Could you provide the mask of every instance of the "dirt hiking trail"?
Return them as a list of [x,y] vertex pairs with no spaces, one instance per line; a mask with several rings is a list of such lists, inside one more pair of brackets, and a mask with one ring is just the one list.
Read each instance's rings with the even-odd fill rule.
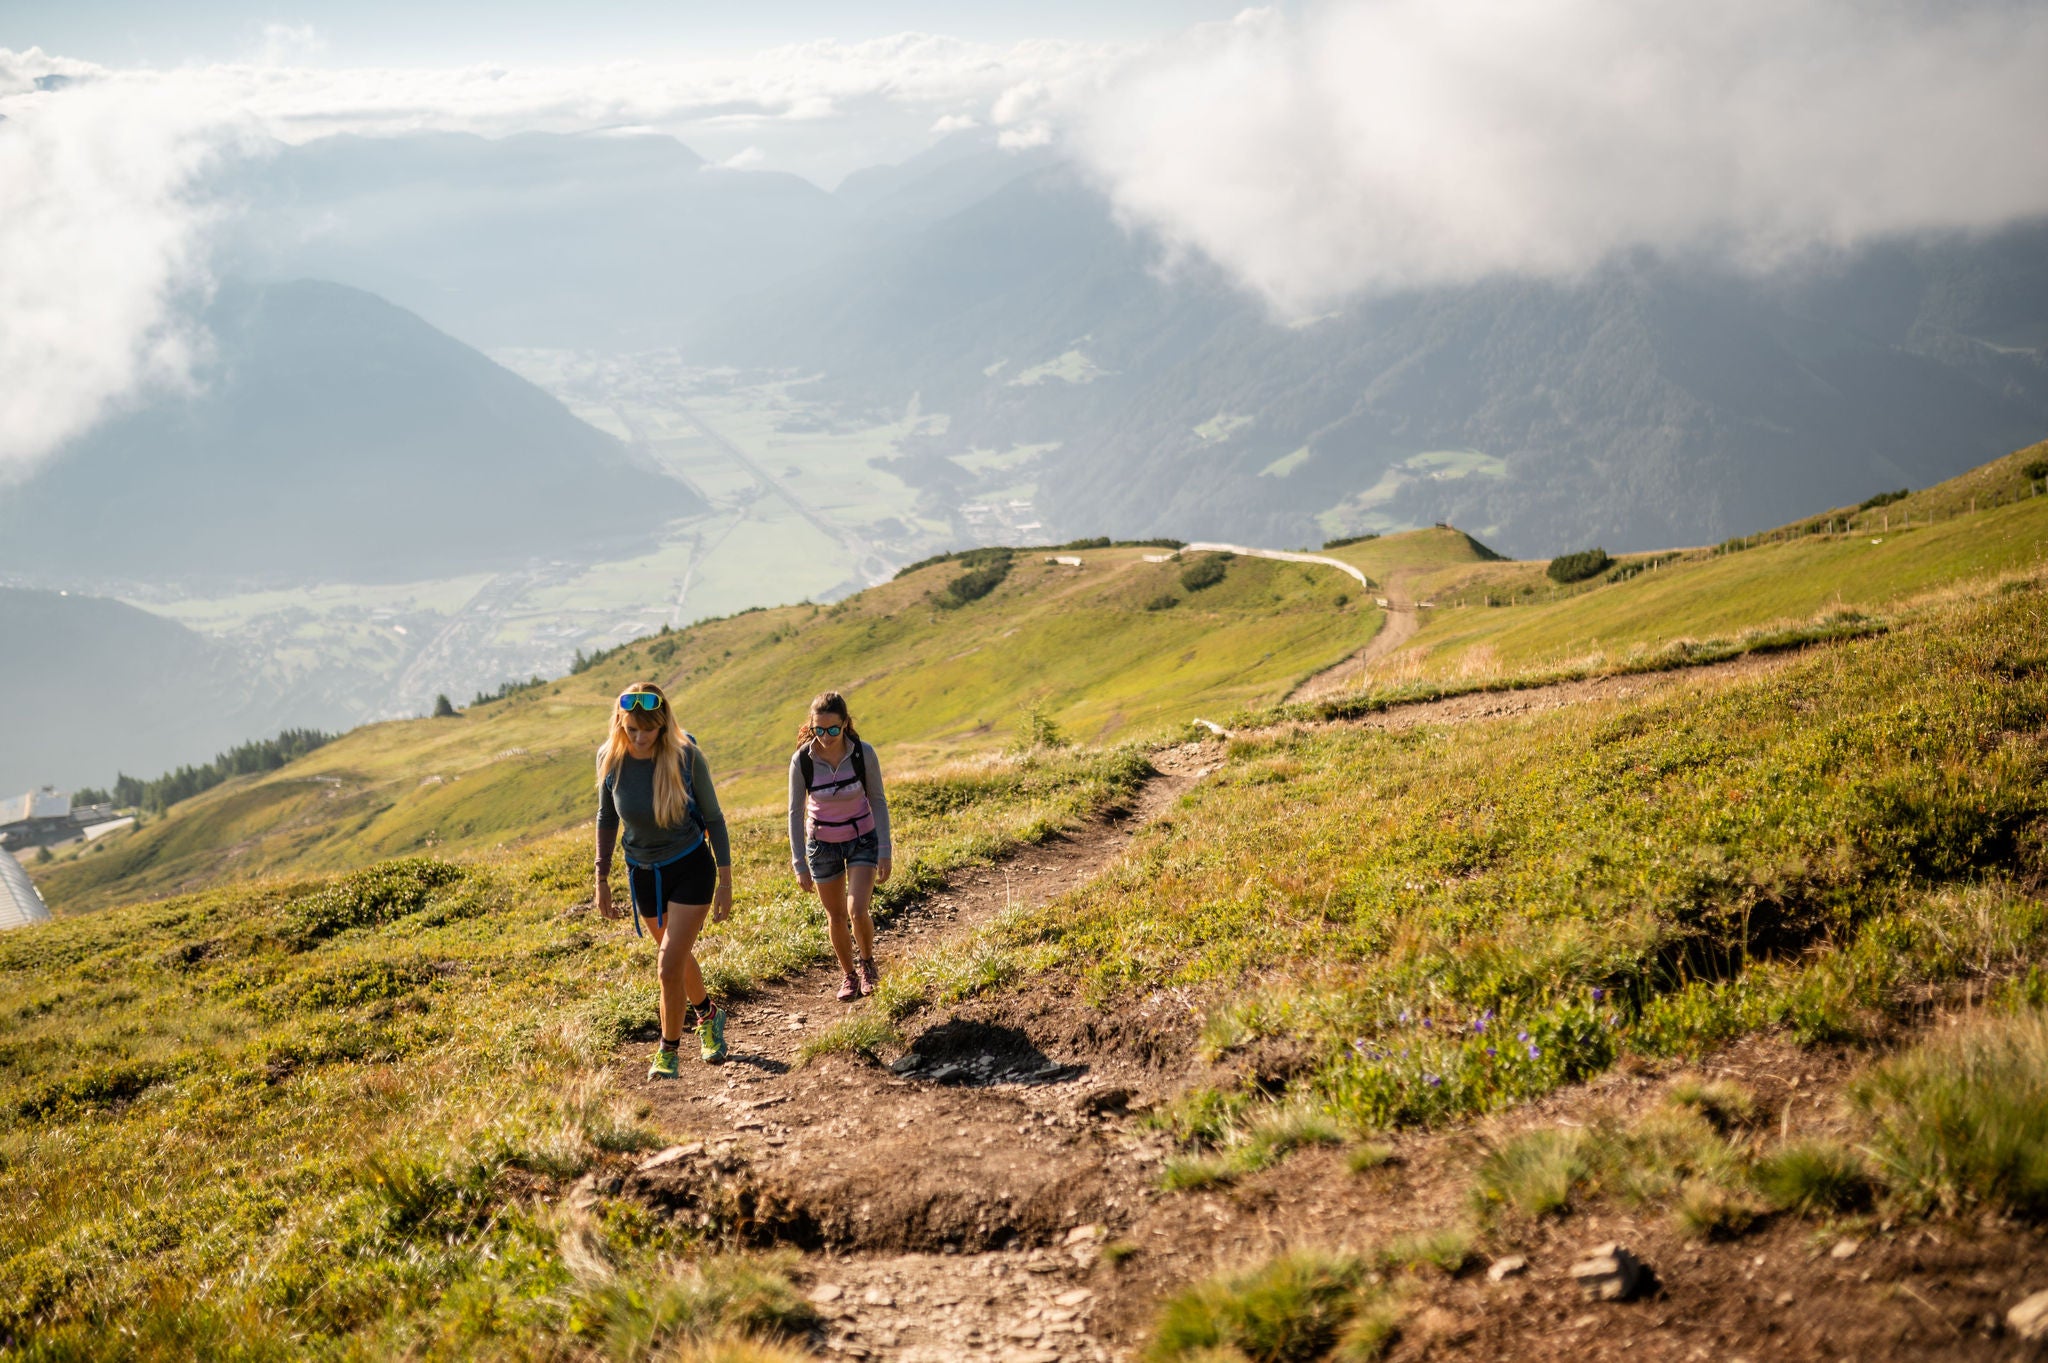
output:
[[1286,698],[1288,703],[1319,701],[1352,693],[1362,689],[1375,664],[1400,650],[1420,631],[1419,613],[1408,584],[1411,574],[1396,572],[1390,576],[1383,589],[1384,623],[1363,648],[1344,660],[1312,676],[1295,688]]
[[[1490,1141],[1532,1126],[1581,1125],[1596,1111],[1640,1109],[1658,1098],[1664,1080],[1618,1070],[1490,1120],[1394,1138],[1395,1158],[1361,1175],[1347,1171],[1344,1152],[1316,1148],[1213,1191],[1163,1193],[1158,1176],[1173,1147],[1141,1115],[1193,1083],[1284,1082],[1290,1056],[1239,1053],[1211,1069],[1197,1058],[1198,999],[1167,990],[1106,1014],[1048,981],[916,1015],[901,1024],[912,1050],[891,1068],[841,1053],[799,1064],[803,1044],[871,1003],[837,1003],[838,968],[829,964],[730,1004],[727,1064],[701,1065],[687,1036],[680,1080],[646,1081],[647,1040],[624,1046],[613,1062],[622,1087],[649,1103],[651,1121],[678,1140],[628,1172],[591,1175],[570,1196],[584,1210],[602,1196],[631,1197],[743,1246],[800,1250],[791,1275],[825,1319],[810,1345],[825,1356],[930,1363],[969,1359],[1024,1363],[1134,1359],[1161,1296],[1209,1273],[1294,1247],[1369,1249],[1402,1233],[1469,1224],[1470,1171]],[[1671,1360],[1991,1357],[1980,1324],[2048,1254],[2037,1235],[1996,1225],[1968,1244],[1905,1234],[1832,1258],[1807,1222],[1771,1227],[1731,1245],[1680,1240],[1657,1208],[1634,1215],[1582,1215],[1493,1237],[1467,1270],[1406,1278],[1410,1309],[1389,1359]],[[1222,762],[1221,742],[1168,747],[1133,805],[956,878],[891,920],[877,942],[883,974],[906,950],[962,937],[1011,908],[1039,906],[1111,869],[1143,829]],[[1684,685],[1723,682],[1787,660],[1780,655],[1655,676],[1602,679],[1406,706],[1361,721],[1379,727],[1472,722]],[[1853,1065],[1849,1051],[1804,1051],[1774,1038],[1750,1038],[1721,1057],[1720,1069],[1749,1083],[1790,1134],[1831,1132],[1829,1094]],[[1584,1247],[1610,1238],[1627,1241],[1659,1271],[1654,1297],[1627,1305],[1582,1303],[1564,1270]],[[1530,1271],[1495,1283],[1484,1272],[1487,1252],[1526,1255]]]

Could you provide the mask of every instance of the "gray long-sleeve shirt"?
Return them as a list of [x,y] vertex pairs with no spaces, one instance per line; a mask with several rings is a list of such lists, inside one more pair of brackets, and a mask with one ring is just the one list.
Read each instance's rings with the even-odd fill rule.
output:
[[689,850],[701,837],[709,840],[717,866],[730,866],[729,834],[703,751],[692,744],[688,787],[696,816],[677,827],[663,827],[655,817],[654,760],[626,756],[611,778],[601,788],[597,830],[596,863],[601,870],[608,870],[622,826],[626,855],[642,865],[660,865]]
[[[879,759],[872,745],[861,739],[860,747],[865,775],[864,790],[873,822],[880,860],[893,860],[888,804]],[[793,870],[801,873],[806,864],[805,845],[810,833],[808,814],[808,798],[801,767],[803,748],[799,748],[790,761],[788,783],[788,830]],[[821,785],[831,778],[850,779],[854,774],[853,750],[851,746],[839,763],[828,763],[813,751],[814,781]]]

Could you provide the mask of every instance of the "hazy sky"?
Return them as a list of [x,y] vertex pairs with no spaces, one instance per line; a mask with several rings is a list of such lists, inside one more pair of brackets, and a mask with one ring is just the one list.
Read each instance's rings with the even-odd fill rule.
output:
[[322,63],[372,66],[462,64],[479,61],[602,62],[629,56],[650,59],[725,54],[829,39],[850,42],[908,32],[938,33],[992,44],[1058,38],[1091,43],[1133,41],[1234,15],[1244,5],[1227,0],[719,0],[616,0],[600,5],[574,5],[552,0],[326,0],[320,3],[275,3],[270,0],[197,0],[179,5],[147,0],[0,0],[0,46],[18,50],[31,46],[107,65],[209,63],[258,59],[281,32],[311,32]]
[[371,0],[315,5],[125,0],[0,1],[0,374],[0,479],[40,458],[116,404],[186,373],[203,339],[179,331],[176,298],[202,285],[207,240],[226,208],[194,198],[209,163],[335,132],[658,130],[729,168],[794,171],[829,187],[855,167],[903,159],[953,128],[988,127],[1009,147],[1055,146],[1094,179],[1120,216],[1177,255],[1213,260],[1285,318],[1360,294],[1514,274],[1566,279],[1625,249],[1694,254],[1753,268],[1902,233],[1988,229],[2048,210],[2048,0],[1717,0],[1710,4],[1646,4],[1638,0],[1324,0],[1247,10],[1189,0],[723,4],[641,0],[573,8],[518,0]]

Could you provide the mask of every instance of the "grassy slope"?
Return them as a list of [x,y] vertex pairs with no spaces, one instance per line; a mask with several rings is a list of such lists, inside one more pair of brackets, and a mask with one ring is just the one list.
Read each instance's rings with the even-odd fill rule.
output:
[[[663,682],[712,761],[724,803],[736,809],[778,801],[793,734],[811,694],[828,686],[847,691],[864,735],[878,743],[893,772],[1010,744],[1027,707],[1037,703],[1069,736],[1100,743],[1177,729],[1195,715],[1280,699],[1295,681],[1369,639],[1380,618],[1367,602],[1336,600],[1356,586],[1327,569],[1257,560],[1236,561],[1221,584],[1192,595],[1179,587],[1180,563],[1146,564],[1140,550],[1089,551],[1079,572],[1026,555],[990,597],[951,611],[930,601],[960,569],[942,563],[828,608],[801,606],[751,613],[627,648],[589,671],[452,719],[369,725],[276,773],[229,785],[180,805],[165,819],[38,875],[58,913],[201,887],[223,877],[342,868],[408,852],[482,849],[564,827],[590,817],[590,760],[615,695],[628,682],[652,676]],[[1164,593],[1180,600],[1172,609],[1144,608]]]
[[[2048,497],[2024,497],[2023,465],[2048,456],[2048,444],[2026,449],[1860,519],[1875,523],[1887,514],[1897,528],[1911,514],[1912,529],[1763,538],[1743,552],[1690,551],[1626,580],[1560,587],[1548,580],[1541,562],[1479,563],[1474,554],[1460,563],[1456,531],[1421,531],[1332,551],[1378,577],[1405,565],[1418,599],[1437,601],[1413,643],[1378,669],[1386,681],[1449,681],[1576,665],[1597,667],[1680,640],[1734,634],[1778,622],[1803,621],[1832,610],[1873,610],[1956,580],[2026,567],[2048,556]],[[1981,502],[1975,515],[1967,511],[1972,494]]]
[[[586,761],[608,699],[624,683],[653,674],[667,684],[712,757],[730,804],[773,801],[791,732],[809,694],[828,685],[849,691],[865,731],[900,769],[1007,743],[1027,706],[1039,703],[1071,735],[1091,742],[1141,738],[1279,699],[1296,679],[1370,638],[1379,617],[1366,603],[1333,604],[1352,587],[1323,569],[1241,560],[1221,585],[1192,595],[1179,586],[1180,564],[1148,564],[1136,549],[1091,551],[1078,574],[1028,554],[991,597],[950,612],[930,602],[959,569],[941,563],[829,608],[801,606],[751,613],[627,649],[592,671],[449,721],[411,721],[366,727],[288,769],[184,803],[166,820],[43,873],[44,892],[60,913],[202,886],[225,876],[340,868],[406,852],[481,848],[571,825],[587,815]],[[1680,640],[1722,636],[1823,613],[1886,607],[1942,583],[2039,562],[2048,540],[2048,497],[2025,497],[2024,465],[2048,456],[2048,444],[2006,457],[1863,518],[1916,523],[1890,533],[1791,535],[1737,553],[1691,550],[1627,580],[1557,587],[1538,563],[1489,561],[1461,531],[1432,528],[1332,550],[1382,582],[1397,575],[1418,599],[1439,601],[1414,642],[1376,670],[1383,682],[1477,682],[1563,667],[1601,669]],[[1144,609],[1163,594],[1181,602],[1171,610]]]
[[[464,863],[416,857],[325,880],[247,883],[0,936],[0,1283],[0,1356],[12,1338],[37,1340],[35,1357],[336,1356],[343,1340],[365,1357],[567,1357],[601,1331],[604,1281],[557,1239],[567,1225],[531,1194],[557,1192],[585,1167],[656,1141],[598,1074],[621,1037],[654,1035],[652,948],[622,927],[569,911],[588,896],[586,844],[566,834],[520,851]],[[909,890],[945,870],[1127,798],[1145,767],[1127,752],[969,762],[900,787]],[[737,828],[735,919],[707,930],[704,962],[712,986],[729,993],[806,966],[825,951],[822,918],[787,876],[776,819],[756,817]],[[596,1249],[638,1287],[664,1281],[695,1248],[696,1235],[647,1217],[601,1224]]]
[[1915,1006],[1927,981],[2016,970],[2048,948],[2048,911],[2036,888],[2048,862],[2048,575],[2036,573],[1922,609],[1887,636],[1839,644],[1746,679],[1461,729],[1288,731],[1232,744],[1228,765],[1114,872],[1039,912],[891,976],[883,997],[897,1011],[959,995],[957,959],[972,959],[984,980],[1071,971],[1106,1008],[1163,987],[1191,987],[1217,996],[1206,1039],[1219,1053],[1268,1035],[1304,1051],[1302,1077],[1331,1112],[1367,1128],[1500,1106],[1606,1066],[1618,1053],[1687,1054],[1761,1026],[1784,1022],[1809,1037],[1855,1035]]

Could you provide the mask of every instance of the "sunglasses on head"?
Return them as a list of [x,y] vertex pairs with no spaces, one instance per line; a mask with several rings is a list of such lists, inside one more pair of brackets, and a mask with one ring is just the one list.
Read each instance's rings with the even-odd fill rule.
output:
[[812,729],[813,734],[817,736],[837,738],[844,730],[844,726],[840,724],[825,726],[813,724]]
[[660,696],[652,692],[630,692],[619,695],[618,707],[625,711],[643,710],[649,712],[658,711],[664,703]]

